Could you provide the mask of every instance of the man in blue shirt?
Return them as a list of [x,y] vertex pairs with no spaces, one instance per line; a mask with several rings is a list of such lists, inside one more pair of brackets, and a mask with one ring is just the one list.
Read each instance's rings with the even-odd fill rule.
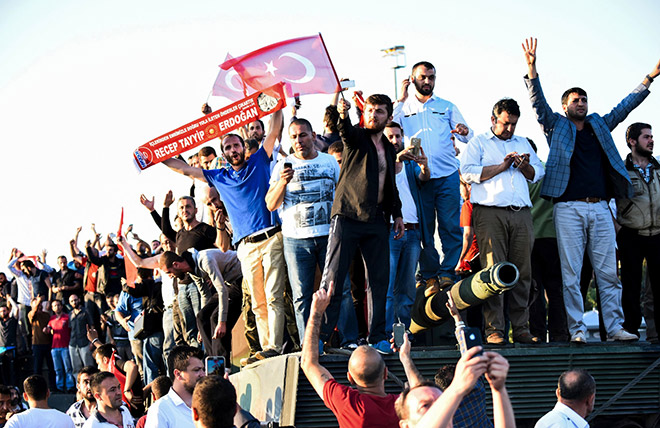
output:
[[181,160],[172,158],[162,162],[178,173],[206,182],[217,189],[226,207],[228,215],[234,230],[233,240],[242,268],[244,278],[247,282],[252,296],[252,308],[255,315],[262,351],[258,352],[250,362],[278,355],[282,349],[285,314],[284,294],[285,286],[285,266],[283,254],[283,241],[279,218],[266,207],[265,197],[269,187],[271,155],[282,123],[282,111],[277,111],[272,117],[270,129],[260,149],[246,160],[243,138],[236,134],[227,134],[222,139],[221,145],[223,154],[231,167],[213,170],[204,170],[192,167]]

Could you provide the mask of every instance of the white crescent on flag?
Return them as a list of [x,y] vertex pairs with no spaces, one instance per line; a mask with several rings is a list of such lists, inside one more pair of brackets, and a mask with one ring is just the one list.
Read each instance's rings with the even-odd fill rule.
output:
[[315,77],[316,71],[315,67],[311,61],[305,57],[296,53],[292,52],[285,52],[279,56],[279,58],[288,57],[298,61],[305,67],[305,74],[299,79],[289,79],[285,77],[284,79],[292,83],[299,84],[303,84],[311,81]]
[[230,69],[232,70],[228,71],[225,77],[225,83],[227,87],[234,91],[242,93],[243,92],[242,88],[240,89],[235,87],[232,82],[233,77],[238,76],[238,74],[235,69]]

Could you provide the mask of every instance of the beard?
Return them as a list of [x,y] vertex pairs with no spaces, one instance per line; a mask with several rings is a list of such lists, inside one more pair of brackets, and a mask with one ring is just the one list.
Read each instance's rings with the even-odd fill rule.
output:
[[653,152],[654,151],[643,148],[638,145],[636,151],[637,155],[650,159],[652,158]]
[[418,93],[424,96],[428,96],[432,94],[433,93],[434,85],[427,84],[414,80],[414,84],[416,89]]
[[232,155],[228,160],[229,164],[233,166],[238,166],[242,165],[245,161],[245,152],[239,154],[238,158],[234,158]]
[[566,111],[566,115],[571,119],[579,120],[581,121],[585,119],[587,115],[587,111],[586,110],[582,113],[578,113],[577,111],[571,111],[570,109]]

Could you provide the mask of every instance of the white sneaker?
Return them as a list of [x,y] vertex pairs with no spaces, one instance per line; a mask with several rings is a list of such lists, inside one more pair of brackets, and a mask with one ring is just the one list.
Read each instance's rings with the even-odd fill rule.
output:
[[580,330],[573,334],[571,338],[571,342],[576,343],[586,343],[586,340],[584,332],[583,332]]
[[614,335],[609,338],[608,341],[630,341],[637,340],[640,338],[636,335],[628,332],[624,329],[622,328]]

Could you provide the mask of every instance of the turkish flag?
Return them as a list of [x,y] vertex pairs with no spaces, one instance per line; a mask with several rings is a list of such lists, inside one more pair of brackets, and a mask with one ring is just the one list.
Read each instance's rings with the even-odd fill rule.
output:
[[233,68],[247,85],[257,90],[271,86],[279,82],[285,82],[286,93],[288,97],[299,95],[319,93],[334,93],[340,90],[339,82],[320,33],[319,35],[288,40],[273,44],[236,58],[225,61],[220,67],[229,72]]
[[[233,102],[238,101],[256,92],[254,89],[245,84],[234,68],[229,68],[227,71],[221,68],[213,86],[212,95],[224,97]],[[228,52],[225,59],[225,62],[234,59]]]

